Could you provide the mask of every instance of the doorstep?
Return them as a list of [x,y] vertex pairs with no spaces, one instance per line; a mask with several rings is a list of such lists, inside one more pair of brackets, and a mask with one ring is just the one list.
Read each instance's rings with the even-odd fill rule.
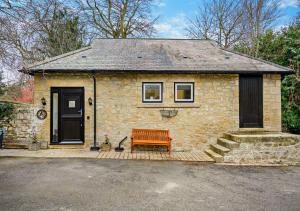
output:
[[213,162],[215,161],[203,152],[172,152],[170,156],[168,153],[163,152],[145,151],[136,152],[132,153],[128,152],[117,152],[113,151],[107,152],[94,152],[87,149],[51,149],[35,151],[31,151],[22,149],[2,149],[0,152],[0,157],[29,157],[52,158],[86,158],[107,159],[142,160],[165,160],[180,161],[203,162]]

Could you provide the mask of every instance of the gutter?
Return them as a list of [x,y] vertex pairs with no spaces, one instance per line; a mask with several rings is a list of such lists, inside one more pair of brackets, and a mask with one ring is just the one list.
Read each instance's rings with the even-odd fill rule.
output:
[[145,69],[141,70],[129,70],[112,69],[108,70],[90,69],[78,69],[74,70],[74,69],[70,70],[66,69],[53,69],[49,70],[39,69],[34,69],[36,70],[32,70],[28,73],[26,74],[33,75],[36,73],[49,73],[47,74],[56,73],[84,73],[95,72],[103,74],[125,73],[136,73],[145,74],[149,73],[154,74],[277,74],[286,75],[295,73],[296,72],[292,70],[278,71],[270,71],[248,70],[228,70],[230,71],[222,70],[170,70],[172,69],[166,70],[149,70]]
[[96,132],[97,126],[96,115],[97,117],[96,112],[96,78],[94,73],[93,77],[94,91],[94,141],[93,146],[89,149],[92,151],[97,151],[101,148],[97,147],[97,136]]

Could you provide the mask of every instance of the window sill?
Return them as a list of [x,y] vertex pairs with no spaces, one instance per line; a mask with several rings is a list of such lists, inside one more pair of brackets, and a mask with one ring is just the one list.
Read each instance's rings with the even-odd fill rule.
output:
[[79,142],[62,142],[54,143],[50,143],[50,145],[84,145],[84,142],[80,141],[81,142],[77,141]]
[[141,104],[137,105],[137,108],[157,108],[168,109],[185,108],[200,108],[200,105],[198,104],[193,103],[193,104],[180,103],[176,103],[176,105],[164,105],[156,103],[157,104],[151,103],[149,104],[145,103],[143,104]]

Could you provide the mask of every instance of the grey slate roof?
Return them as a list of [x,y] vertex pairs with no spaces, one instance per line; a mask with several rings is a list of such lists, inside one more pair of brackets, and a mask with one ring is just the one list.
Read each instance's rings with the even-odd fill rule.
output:
[[256,59],[219,48],[212,42],[208,40],[158,39],[96,39],[90,47],[84,48],[46,60],[42,62],[34,64],[28,68],[31,73],[39,71],[55,72],[82,71],[93,71],[118,72],[123,71],[154,72],[174,72],[225,73],[257,73],[261,72],[268,73],[288,73],[293,70],[265,61]]

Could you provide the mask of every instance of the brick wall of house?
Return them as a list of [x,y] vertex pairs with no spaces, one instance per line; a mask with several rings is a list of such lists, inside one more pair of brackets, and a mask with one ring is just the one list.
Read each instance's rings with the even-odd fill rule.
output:
[[[212,143],[216,142],[217,138],[227,131],[235,131],[239,129],[239,106],[238,75],[234,74],[220,74],[216,75],[194,74],[122,74],[97,74],[97,139],[100,143],[104,141],[104,136],[107,134],[114,146],[125,136],[130,137],[131,128],[155,128],[170,129],[173,140],[172,146],[174,150],[202,150]],[[34,96],[36,108],[41,106],[40,99],[44,96],[48,102],[45,108],[49,115],[50,111],[50,87],[85,87],[85,143],[84,147],[89,147],[93,140],[93,106],[88,105],[87,99],[93,96],[93,81],[91,75],[87,74],[63,74],[47,75],[35,74],[35,92]],[[280,78],[278,75],[271,76],[267,75],[264,78],[264,125],[266,130],[278,131],[281,128],[280,119]],[[142,103],[142,82],[163,82],[163,103],[148,104]],[[194,103],[174,103],[174,82],[195,82],[195,92]],[[37,120],[38,134],[38,139],[50,141],[50,114],[46,120]],[[177,116],[170,118],[161,117],[160,109],[174,109],[178,110]],[[129,150],[129,139],[126,144],[126,150]]]

